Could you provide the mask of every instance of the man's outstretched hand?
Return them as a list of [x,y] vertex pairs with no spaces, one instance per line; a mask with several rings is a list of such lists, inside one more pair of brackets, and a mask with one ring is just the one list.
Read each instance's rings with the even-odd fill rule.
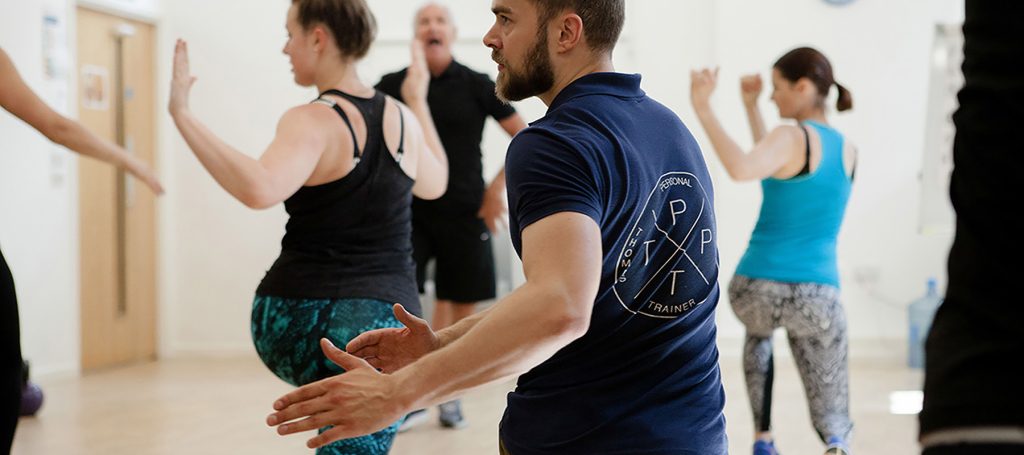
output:
[[273,405],[276,412],[267,417],[267,425],[276,426],[279,435],[287,435],[329,427],[333,427],[306,442],[309,448],[318,448],[336,441],[370,434],[387,427],[402,417],[410,409],[405,409],[397,397],[398,388],[391,376],[380,373],[366,361],[338,349],[328,339],[321,339],[321,348],[329,359],[346,370],[344,373],[303,386],[277,400]]
[[405,327],[400,329],[396,328],[379,329],[363,333],[348,343],[346,349],[350,354],[365,360],[374,367],[385,373],[392,373],[404,367],[440,347],[440,341],[427,322],[407,312],[401,304],[395,304],[393,310],[396,317]]

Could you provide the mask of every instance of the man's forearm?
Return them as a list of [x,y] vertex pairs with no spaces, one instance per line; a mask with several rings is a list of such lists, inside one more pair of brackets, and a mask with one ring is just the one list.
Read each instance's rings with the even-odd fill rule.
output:
[[468,332],[487,315],[492,307],[490,307],[465,318],[456,323],[436,333],[439,341],[439,348],[444,348]]
[[504,192],[506,188],[505,168],[503,166],[492,180],[488,187],[488,191]]
[[589,312],[570,317],[552,316],[551,308],[570,305],[560,296],[527,284],[518,289],[486,312],[481,313],[445,331],[447,345],[395,373],[403,403],[411,409],[421,408],[445,401],[470,388],[524,372],[538,365],[585,332],[589,321]]

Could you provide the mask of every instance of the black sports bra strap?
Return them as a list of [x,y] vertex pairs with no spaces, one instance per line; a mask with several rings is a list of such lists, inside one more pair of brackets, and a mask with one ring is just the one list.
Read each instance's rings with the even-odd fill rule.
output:
[[400,119],[400,141],[397,152],[397,161],[400,162],[404,156],[404,115],[400,105],[398,107],[398,111]]
[[348,116],[340,106],[333,100],[324,98],[324,95],[328,95],[343,96],[343,93],[337,90],[332,89],[324,92],[314,101],[324,104],[332,108],[342,119],[348,128],[353,140],[353,154],[354,162],[357,166],[361,160],[361,151],[360,151],[358,139],[353,126]]
[[810,141],[809,134],[805,125],[801,122],[800,127],[804,134],[805,138],[806,147],[805,148],[805,164],[802,170],[797,174],[798,176],[810,174],[810,166],[811,156]]

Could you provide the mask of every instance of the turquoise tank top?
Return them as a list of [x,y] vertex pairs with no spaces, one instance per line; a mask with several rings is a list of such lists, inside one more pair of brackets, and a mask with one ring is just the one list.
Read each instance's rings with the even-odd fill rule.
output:
[[815,283],[839,286],[836,248],[838,236],[851,190],[851,180],[846,172],[843,160],[844,138],[837,130],[823,124],[807,121],[818,133],[821,141],[822,155],[821,162],[814,172],[786,180],[769,178],[762,181],[763,200],[759,218],[746,251],[735,273],[746,277],[794,283]]

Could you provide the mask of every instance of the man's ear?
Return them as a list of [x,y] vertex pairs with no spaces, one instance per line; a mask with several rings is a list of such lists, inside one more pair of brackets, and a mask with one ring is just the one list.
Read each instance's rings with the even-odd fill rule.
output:
[[583,22],[579,15],[572,13],[566,13],[557,18],[557,24],[559,28],[559,32],[557,44],[557,52],[567,52],[579,46],[584,40],[584,31]]

